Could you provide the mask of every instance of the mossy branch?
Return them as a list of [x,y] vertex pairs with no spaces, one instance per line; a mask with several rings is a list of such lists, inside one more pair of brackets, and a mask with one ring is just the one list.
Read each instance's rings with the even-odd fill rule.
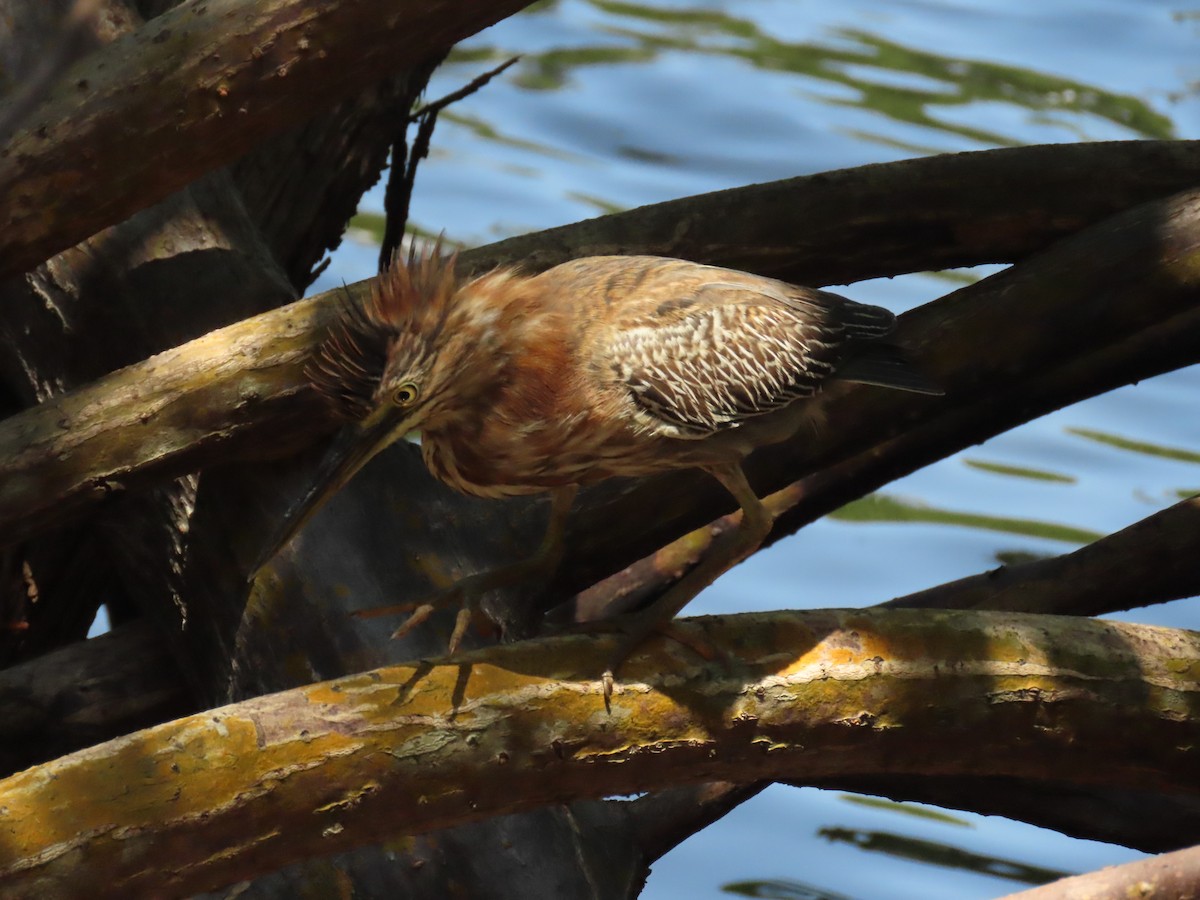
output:
[[269,870],[294,860],[556,802],[705,781],[789,780],[884,773],[939,776],[988,773],[1062,782],[1194,793],[1200,754],[1200,634],[1119,623],[1000,613],[832,610],[703,618],[685,623],[722,655],[718,663],[701,663],[682,646],[662,641],[630,660],[608,711],[598,676],[611,642],[584,635],[525,642],[440,661],[401,665],[260,698],[164,724],[20,773],[0,783],[0,882],[7,897],[86,897],[101,883],[124,896],[184,896]]

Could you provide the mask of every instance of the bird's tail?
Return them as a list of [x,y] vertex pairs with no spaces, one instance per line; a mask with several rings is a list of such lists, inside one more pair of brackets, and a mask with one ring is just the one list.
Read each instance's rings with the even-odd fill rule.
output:
[[928,395],[944,395],[944,389],[913,367],[898,347],[884,343],[872,342],[860,346],[853,357],[846,362],[837,370],[836,377],[845,381],[867,384]]

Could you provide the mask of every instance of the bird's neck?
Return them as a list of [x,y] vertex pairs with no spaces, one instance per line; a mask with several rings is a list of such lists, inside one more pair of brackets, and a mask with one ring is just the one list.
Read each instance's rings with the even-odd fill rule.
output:
[[480,277],[460,288],[453,298],[453,307],[446,321],[445,332],[448,336],[443,358],[453,361],[453,398],[438,406],[424,426],[427,432],[459,429],[463,421],[480,419],[480,408],[491,411],[515,383],[536,375],[539,362],[563,335],[561,315],[531,283],[533,279],[505,270],[499,270]]

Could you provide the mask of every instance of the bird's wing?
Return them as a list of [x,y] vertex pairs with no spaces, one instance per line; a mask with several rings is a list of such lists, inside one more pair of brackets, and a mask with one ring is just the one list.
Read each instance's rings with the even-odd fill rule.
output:
[[839,364],[848,340],[879,338],[892,330],[895,320],[887,310],[856,303],[832,294],[743,275],[730,280],[711,281],[683,290],[681,296],[657,304],[652,313],[624,323],[611,337],[605,350],[618,378],[627,385],[636,404],[674,436],[700,438],[814,393]]

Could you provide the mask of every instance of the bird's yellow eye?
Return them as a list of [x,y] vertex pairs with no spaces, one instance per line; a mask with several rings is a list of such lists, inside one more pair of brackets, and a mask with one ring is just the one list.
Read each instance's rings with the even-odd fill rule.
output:
[[396,388],[392,395],[393,402],[400,407],[410,406],[418,399],[418,390],[417,385],[412,382],[405,382]]

